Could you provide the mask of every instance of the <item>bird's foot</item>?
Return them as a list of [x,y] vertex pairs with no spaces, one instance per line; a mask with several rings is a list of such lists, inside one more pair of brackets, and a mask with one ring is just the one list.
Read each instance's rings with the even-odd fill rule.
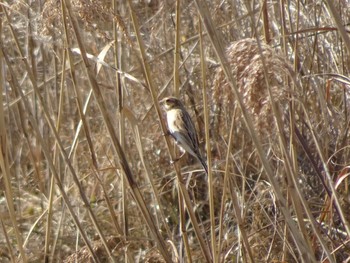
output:
[[170,161],[172,165],[173,164],[176,163],[178,161],[184,156],[185,152],[181,154],[182,155]]
[[166,131],[166,132],[161,135],[165,136],[170,136],[171,134],[169,130]]

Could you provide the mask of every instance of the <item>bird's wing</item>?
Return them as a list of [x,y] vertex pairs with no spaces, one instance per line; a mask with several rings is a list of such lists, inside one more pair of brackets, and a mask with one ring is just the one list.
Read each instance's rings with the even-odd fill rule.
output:
[[198,149],[198,144],[199,146],[198,139],[194,123],[193,123],[191,118],[187,111],[182,111],[182,116],[183,122],[185,126],[185,130],[187,131],[188,136],[191,141],[191,145],[192,145],[194,149]]

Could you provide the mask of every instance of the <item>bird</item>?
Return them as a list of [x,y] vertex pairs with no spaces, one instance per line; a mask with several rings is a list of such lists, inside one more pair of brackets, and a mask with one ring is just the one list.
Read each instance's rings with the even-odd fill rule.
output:
[[[197,159],[201,164],[207,175],[208,173],[208,168],[206,162],[201,153],[199,147],[198,139],[196,131],[195,126],[190,116],[183,103],[178,99],[174,97],[166,97],[160,101],[160,103],[166,113],[166,117],[169,133],[174,139],[178,146],[191,155]],[[184,153],[180,157],[175,160],[176,161],[182,157]]]

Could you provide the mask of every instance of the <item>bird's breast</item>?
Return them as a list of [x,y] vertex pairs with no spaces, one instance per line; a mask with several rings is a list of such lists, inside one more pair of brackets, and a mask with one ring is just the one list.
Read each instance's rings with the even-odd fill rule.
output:
[[171,110],[167,112],[167,119],[168,127],[171,133],[172,132],[177,131],[178,129],[176,125],[176,120],[178,119],[177,115],[178,115],[176,110]]

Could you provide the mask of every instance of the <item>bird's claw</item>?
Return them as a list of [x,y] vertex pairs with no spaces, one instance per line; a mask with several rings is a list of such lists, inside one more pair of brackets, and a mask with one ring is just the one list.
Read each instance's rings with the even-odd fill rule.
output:
[[171,135],[170,131],[167,131],[161,135],[165,136],[170,136]]
[[173,164],[176,163],[178,161],[184,156],[185,152],[181,154],[182,155],[170,161],[172,165]]
[[172,165],[176,163],[178,161],[179,161],[180,158],[177,158],[170,161],[170,162]]

